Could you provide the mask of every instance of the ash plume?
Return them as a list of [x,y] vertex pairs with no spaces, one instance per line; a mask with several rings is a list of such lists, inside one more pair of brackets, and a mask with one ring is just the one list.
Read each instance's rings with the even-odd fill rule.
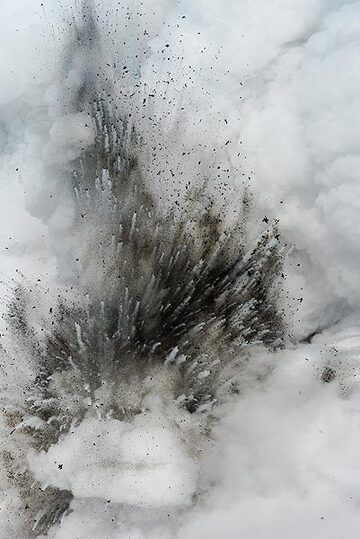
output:
[[19,485],[26,532],[38,536],[57,523],[68,509],[73,495],[71,491],[41,484],[27,467],[26,452],[29,448],[36,453],[47,452],[64,436],[90,416],[130,422],[150,409],[147,403],[149,394],[161,397],[164,386],[170,409],[178,409],[180,414],[199,417],[206,427],[192,432],[195,439],[205,436],[215,419],[214,409],[240,391],[242,369],[251,359],[251,348],[262,345],[271,350],[281,348],[284,340],[284,323],[277,297],[283,255],[276,224],[269,226],[250,248],[246,222],[250,195],[245,193],[239,215],[228,224],[224,218],[227,211],[226,202],[219,208],[209,187],[211,171],[204,179],[186,178],[190,186],[176,204],[165,207],[152,187],[154,165],[157,161],[156,147],[157,127],[138,128],[132,111],[143,106],[145,115],[152,114],[146,102],[146,88],[133,88],[138,95],[127,115],[120,106],[114,83],[117,68],[111,66],[100,73],[97,66],[102,34],[92,9],[83,7],[81,27],[73,28],[64,63],[65,73],[76,64],[81,73],[81,82],[66,105],[67,118],[75,119],[86,139],[86,143],[80,138],[79,156],[67,158],[64,175],[72,189],[75,215],[70,231],[72,253],[59,258],[59,269],[66,267],[66,282],[59,293],[49,294],[53,300],[45,315],[41,310],[45,290],[28,278],[18,281],[8,307],[7,324],[13,347],[3,353],[25,357],[33,372],[21,395],[9,395],[5,376],[3,393],[7,401],[5,417],[14,439],[14,449],[3,454],[10,480]]

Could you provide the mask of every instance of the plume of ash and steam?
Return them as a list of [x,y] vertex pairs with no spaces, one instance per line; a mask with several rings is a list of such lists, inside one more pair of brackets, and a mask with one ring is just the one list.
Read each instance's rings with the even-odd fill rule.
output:
[[[289,537],[341,537],[355,537],[359,519],[357,418],[359,409],[356,253],[357,242],[356,211],[356,151],[357,79],[349,62],[358,40],[360,4],[331,1],[225,2],[133,2],[108,2],[57,5],[4,3],[4,44],[10,46],[18,30],[21,36],[10,59],[4,55],[0,70],[6,82],[1,93],[1,159],[3,222],[3,312],[1,362],[1,537],[116,538]],[[340,66],[344,77],[336,79]]]

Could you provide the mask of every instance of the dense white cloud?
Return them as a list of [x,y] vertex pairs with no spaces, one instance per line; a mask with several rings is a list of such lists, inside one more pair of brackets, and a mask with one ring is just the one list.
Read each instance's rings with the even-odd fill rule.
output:
[[[344,301],[350,309],[357,307],[359,286],[355,276],[359,261],[358,226],[358,150],[359,83],[357,54],[360,18],[360,4],[356,2],[350,5],[341,6],[322,20],[305,41],[284,48],[261,75],[265,84],[259,96],[249,96],[245,106],[245,122],[244,137],[253,169],[257,172],[255,181],[266,206],[278,217],[284,230],[307,255],[318,272],[308,280],[305,301],[311,305],[311,294],[317,295],[318,282],[324,279],[327,289],[323,288],[322,307],[333,306],[336,312],[337,301]],[[326,317],[323,310],[318,316]]]
[[135,418],[131,423],[108,419],[88,418],[46,453],[33,453],[30,457],[30,466],[35,476],[41,483],[50,484],[64,490],[70,490],[76,498],[99,498],[120,504],[124,503],[154,508],[167,506],[190,505],[197,481],[197,473],[195,465],[182,446],[182,442],[179,436],[175,436],[171,425],[166,418],[157,417],[150,413],[145,413]]

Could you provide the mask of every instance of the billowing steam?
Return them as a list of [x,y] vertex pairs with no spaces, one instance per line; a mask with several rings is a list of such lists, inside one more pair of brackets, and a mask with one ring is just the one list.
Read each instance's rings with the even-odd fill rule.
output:
[[[1,400],[1,483],[4,492],[0,516],[0,537],[179,539],[186,538],[289,537],[336,537],[347,520],[350,538],[359,519],[357,511],[356,435],[345,442],[350,430],[357,432],[359,334],[351,273],[352,261],[328,270],[329,256],[351,251],[349,244],[327,246],[333,230],[328,222],[334,196],[335,174],[344,163],[354,174],[356,157],[339,155],[347,150],[345,135],[339,153],[318,132],[333,122],[305,91],[299,104],[296,83],[304,75],[314,76],[316,62],[330,42],[343,44],[355,34],[341,22],[360,7],[357,2],[326,18],[337,2],[277,2],[273,4],[225,1],[214,6],[202,1],[189,6],[186,2],[87,2],[37,6],[34,41],[41,59],[27,80],[26,68],[16,90],[3,86],[0,169],[7,178],[10,169],[17,180],[8,198],[18,201],[19,220],[30,230],[4,238],[6,252],[0,378]],[[296,113],[309,114],[303,125],[306,143],[314,148],[300,153]],[[327,75],[333,68],[333,52],[322,68]],[[274,28],[267,20],[274,11],[281,17]],[[293,522],[300,519],[303,524],[294,531]],[[334,236],[345,238],[340,226]],[[327,90],[327,102],[337,97]],[[338,511],[339,524],[331,520]]]

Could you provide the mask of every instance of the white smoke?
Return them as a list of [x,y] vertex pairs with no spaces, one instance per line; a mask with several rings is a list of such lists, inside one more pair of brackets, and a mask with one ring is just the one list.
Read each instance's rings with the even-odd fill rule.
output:
[[[202,143],[207,153],[215,144],[233,168],[229,181],[236,192],[248,185],[258,203],[250,220],[255,237],[265,216],[278,219],[282,237],[294,248],[287,258],[283,300],[289,318],[292,346],[273,355],[257,349],[244,373],[242,393],[219,411],[219,423],[195,460],[188,446],[195,429],[174,410],[164,411],[160,403],[142,403],[151,411],[127,426],[113,419],[89,419],[73,429],[46,453],[28,454],[29,465],[39,482],[69,490],[75,495],[70,512],[48,535],[57,539],[96,538],[236,538],[240,536],[267,539],[291,537],[356,538],[359,525],[359,382],[358,275],[360,239],[358,174],[360,170],[359,144],[360,87],[358,49],[360,42],[360,3],[335,0],[220,1],[136,2],[130,6],[137,22],[124,29],[128,5],[103,0],[96,9],[108,32],[108,54],[112,61],[132,60],[131,82],[138,77],[155,91],[154,115],[159,119],[159,137],[167,137],[172,159],[179,160],[178,153]],[[68,112],[67,98],[82,79],[75,60],[65,81],[59,81],[59,59],[56,54],[67,28],[61,19],[74,7],[70,1],[61,9],[45,3],[3,0],[1,7],[0,68],[0,257],[2,274],[8,282],[18,270],[31,277],[52,280],[73,244],[66,234],[74,212],[61,176],[67,165],[92,139],[91,128],[84,128],[87,119]],[[20,502],[4,471],[0,477],[3,491],[0,515],[0,537],[19,537]],[[182,166],[184,179],[193,166],[191,154]],[[308,334],[323,331],[308,343],[299,341]],[[5,449],[9,444],[5,427],[0,440]],[[146,62],[134,60],[147,49]],[[142,130],[147,130],[147,119],[141,118]],[[161,194],[164,185],[153,187]],[[173,423],[185,423],[180,430]]]

